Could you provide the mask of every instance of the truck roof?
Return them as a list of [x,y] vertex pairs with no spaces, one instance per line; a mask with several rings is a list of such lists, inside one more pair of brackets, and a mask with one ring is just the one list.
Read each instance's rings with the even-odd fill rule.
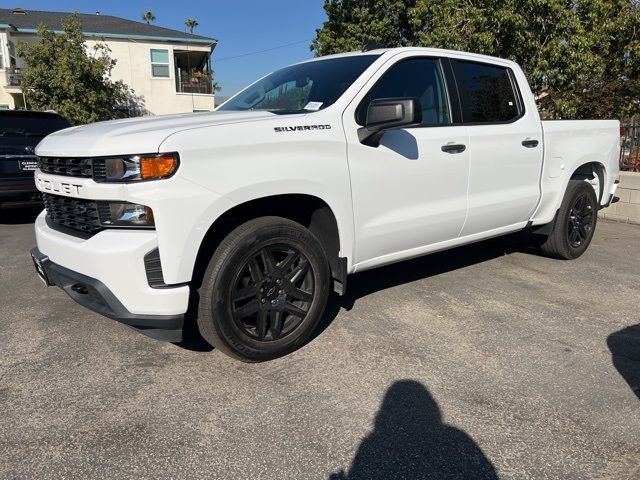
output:
[[300,63],[305,63],[311,61],[317,61],[327,59],[353,56],[370,55],[391,56],[405,52],[415,52],[423,55],[436,56],[450,56],[493,63],[516,65],[515,62],[502,58],[486,55],[468,52],[454,50],[425,47],[396,47],[394,48],[383,48],[364,51],[355,51],[329,55],[314,58]]

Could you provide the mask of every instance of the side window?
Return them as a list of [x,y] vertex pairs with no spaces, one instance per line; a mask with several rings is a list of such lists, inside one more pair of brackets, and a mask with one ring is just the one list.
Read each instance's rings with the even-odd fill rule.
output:
[[516,119],[520,113],[517,98],[507,68],[471,62],[459,61],[453,62],[462,107],[463,123],[487,123],[506,122]]
[[420,102],[422,107],[423,125],[446,125],[451,123],[450,109],[439,61],[435,59],[425,58],[415,58],[401,61],[390,68],[380,79],[367,95],[360,105],[356,115],[356,121],[364,126],[368,107],[371,101],[375,99],[398,97],[407,98],[417,98]]
[[169,54],[168,50],[164,49],[151,49],[150,52],[151,66],[152,76],[160,78],[169,78]]

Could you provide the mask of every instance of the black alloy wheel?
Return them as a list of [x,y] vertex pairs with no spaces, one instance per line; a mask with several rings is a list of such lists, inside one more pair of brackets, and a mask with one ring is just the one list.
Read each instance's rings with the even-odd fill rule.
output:
[[317,237],[301,224],[281,217],[260,217],[239,226],[224,238],[211,258],[198,292],[197,324],[201,335],[218,350],[237,359],[254,362],[269,360],[285,355],[301,347],[312,334],[324,312],[331,282],[329,266],[325,251]]
[[570,210],[567,225],[567,229],[568,241],[573,248],[578,248],[588,239],[595,224],[594,218],[595,216],[594,207],[589,200],[587,194],[582,194],[574,201]]
[[248,336],[258,341],[268,342],[280,339],[289,335],[300,325],[307,316],[314,296],[314,275],[309,261],[304,254],[291,245],[281,244],[265,245],[252,253],[240,268],[230,295],[231,310],[236,326]]
[[575,259],[582,255],[588,247],[593,237],[597,222],[598,200],[593,187],[590,183],[583,180],[570,180],[553,224],[551,232],[544,240],[540,246],[542,253],[550,257],[562,259]]

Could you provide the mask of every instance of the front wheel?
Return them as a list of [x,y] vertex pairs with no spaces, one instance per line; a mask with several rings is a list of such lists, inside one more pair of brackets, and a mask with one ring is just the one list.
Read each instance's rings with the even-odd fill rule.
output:
[[593,188],[589,183],[579,180],[570,180],[557,216],[552,232],[541,245],[541,251],[546,255],[554,258],[567,259],[574,259],[582,255],[588,247],[593,237],[596,228],[598,204],[596,195]]
[[311,335],[321,319],[328,298],[330,278],[328,260],[320,242],[311,232],[298,223],[279,217],[262,217],[248,222],[235,229],[222,241],[211,259],[199,291],[198,326],[203,337],[216,348],[233,357],[246,361],[265,361],[285,355],[300,347]]

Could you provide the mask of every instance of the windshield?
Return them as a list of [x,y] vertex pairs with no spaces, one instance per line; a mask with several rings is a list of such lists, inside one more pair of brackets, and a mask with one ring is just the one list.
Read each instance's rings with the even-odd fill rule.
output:
[[241,92],[220,108],[221,111],[237,111],[258,110],[267,111],[278,114],[302,113],[323,109],[336,102],[352,83],[377,59],[379,55],[357,55],[309,62],[291,66],[272,73]]
[[44,137],[52,132],[66,128],[70,126],[69,122],[65,118],[56,116],[24,115],[0,115],[0,137]]

